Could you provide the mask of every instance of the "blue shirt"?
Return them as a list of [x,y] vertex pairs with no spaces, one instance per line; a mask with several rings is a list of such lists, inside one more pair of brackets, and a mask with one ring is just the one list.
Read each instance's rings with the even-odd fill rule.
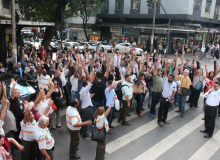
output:
[[22,68],[18,68],[20,73],[20,76],[23,77],[23,75]]
[[202,79],[201,76],[199,82],[196,86],[195,89],[200,90],[202,86]]
[[114,106],[114,102],[115,100],[114,99],[115,91],[113,88],[110,92],[109,90],[109,87],[105,89],[106,105],[108,107],[109,107],[112,100],[113,100],[113,105],[112,108]]

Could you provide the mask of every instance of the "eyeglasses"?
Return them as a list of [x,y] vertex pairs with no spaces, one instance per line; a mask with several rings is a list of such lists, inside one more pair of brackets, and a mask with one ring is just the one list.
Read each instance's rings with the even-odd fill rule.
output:
[[213,87],[217,88],[219,86],[215,85]]
[[54,85],[57,85],[57,83],[54,83]]

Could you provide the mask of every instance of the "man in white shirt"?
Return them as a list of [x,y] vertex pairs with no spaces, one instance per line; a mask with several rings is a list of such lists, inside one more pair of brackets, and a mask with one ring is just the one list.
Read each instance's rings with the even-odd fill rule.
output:
[[71,99],[77,98],[79,94],[78,89],[78,68],[77,68],[74,73],[70,78],[71,86],[72,86],[71,91]]
[[220,91],[219,86],[220,88],[220,82],[216,81],[215,81],[213,85],[213,89],[212,89],[206,93],[204,98],[206,98],[205,115],[205,130],[202,130],[199,132],[206,133],[208,134],[203,137],[205,138],[211,138],[213,134],[215,126],[215,122],[217,111],[220,101]]
[[55,141],[54,140],[52,137],[50,132],[48,128],[47,127],[49,124],[49,118],[44,115],[42,115],[39,120],[38,122],[38,126],[35,129],[34,133],[35,135],[35,139],[38,143],[39,148],[42,154],[46,159],[44,160],[53,160],[54,158],[53,152],[54,148]]
[[165,67],[163,81],[163,89],[160,101],[160,105],[158,115],[158,125],[161,127],[163,127],[163,123],[168,124],[170,123],[166,121],[167,119],[168,111],[171,104],[171,102],[176,93],[177,89],[177,86],[175,82],[174,81],[174,76],[173,74],[169,74],[167,77],[168,72],[167,69],[168,62],[166,58],[165,63]]
[[130,126],[130,125],[126,120],[126,115],[128,114],[130,106],[130,100],[131,100],[133,95],[133,91],[131,81],[131,76],[128,74],[125,75],[125,80],[122,81],[122,85],[126,85],[122,87],[122,96],[123,94],[122,101],[121,101],[123,105],[123,106],[119,119],[118,117],[118,122],[119,122],[123,121],[122,122],[123,125]]
[[90,125],[93,123],[90,121],[82,122],[81,118],[77,109],[77,108],[79,105],[79,101],[77,99],[73,99],[71,102],[71,106],[68,107],[66,111],[66,120],[68,131],[70,135],[71,139],[70,144],[70,151],[69,153],[70,159],[80,159],[81,157],[76,154],[79,143],[80,138],[79,135],[81,127],[86,125]]
[[[83,80],[82,84],[82,88],[79,93],[80,95],[80,100],[82,101],[81,110],[82,121],[85,122],[89,120],[91,120],[91,108],[93,105],[91,101],[91,96],[89,90],[91,89],[93,81],[94,73],[94,68],[92,69],[92,73],[91,77],[90,77],[88,72],[85,67],[84,61],[83,60],[82,65],[83,69],[86,75],[86,78],[89,80]],[[89,134],[88,133],[88,126],[82,126],[81,131],[81,136],[84,138],[90,138]]]

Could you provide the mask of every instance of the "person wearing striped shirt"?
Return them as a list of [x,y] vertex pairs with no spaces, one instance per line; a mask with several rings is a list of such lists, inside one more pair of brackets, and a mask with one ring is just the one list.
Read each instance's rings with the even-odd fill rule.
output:
[[[109,124],[107,118],[110,112],[113,105],[114,100],[111,100],[110,104],[107,110],[105,111],[104,107],[102,106],[98,107],[95,112],[93,117],[95,122],[95,124],[98,129],[102,129],[102,127],[105,127],[106,132],[110,131],[109,130]],[[97,142],[96,155],[96,156],[95,160],[103,160],[105,159],[104,155],[105,157],[106,140],[103,142]]]
[[55,141],[54,140],[48,128],[47,127],[49,124],[49,118],[44,115],[42,115],[39,119],[38,124],[35,129],[34,132],[35,136],[35,140],[37,141],[39,148],[42,154],[45,158],[45,160],[53,160],[54,158],[53,152],[54,148]]
[[70,159],[80,159],[81,157],[76,154],[79,143],[80,137],[80,131],[81,127],[87,125],[91,125],[92,123],[93,122],[89,121],[82,122],[81,118],[77,109],[77,108],[79,105],[79,101],[75,98],[70,102],[71,106],[68,107],[66,111],[66,120],[68,131],[70,135],[71,140],[70,143],[70,149],[69,153]]

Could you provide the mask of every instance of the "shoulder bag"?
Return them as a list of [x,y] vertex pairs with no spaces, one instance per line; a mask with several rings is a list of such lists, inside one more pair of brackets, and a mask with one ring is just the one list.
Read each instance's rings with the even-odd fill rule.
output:
[[102,142],[106,141],[106,134],[105,125],[105,121],[102,128],[100,129],[97,128],[96,123],[96,121],[92,129],[91,141],[92,140],[93,141]]
[[[182,96],[187,96],[191,95],[191,89],[189,88],[190,89],[184,88],[182,88]],[[183,82],[184,77],[182,80],[182,84]]]
[[140,94],[144,93],[144,85],[139,85],[138,87],[136,84],[133,88],[133,93],[136,94]]

